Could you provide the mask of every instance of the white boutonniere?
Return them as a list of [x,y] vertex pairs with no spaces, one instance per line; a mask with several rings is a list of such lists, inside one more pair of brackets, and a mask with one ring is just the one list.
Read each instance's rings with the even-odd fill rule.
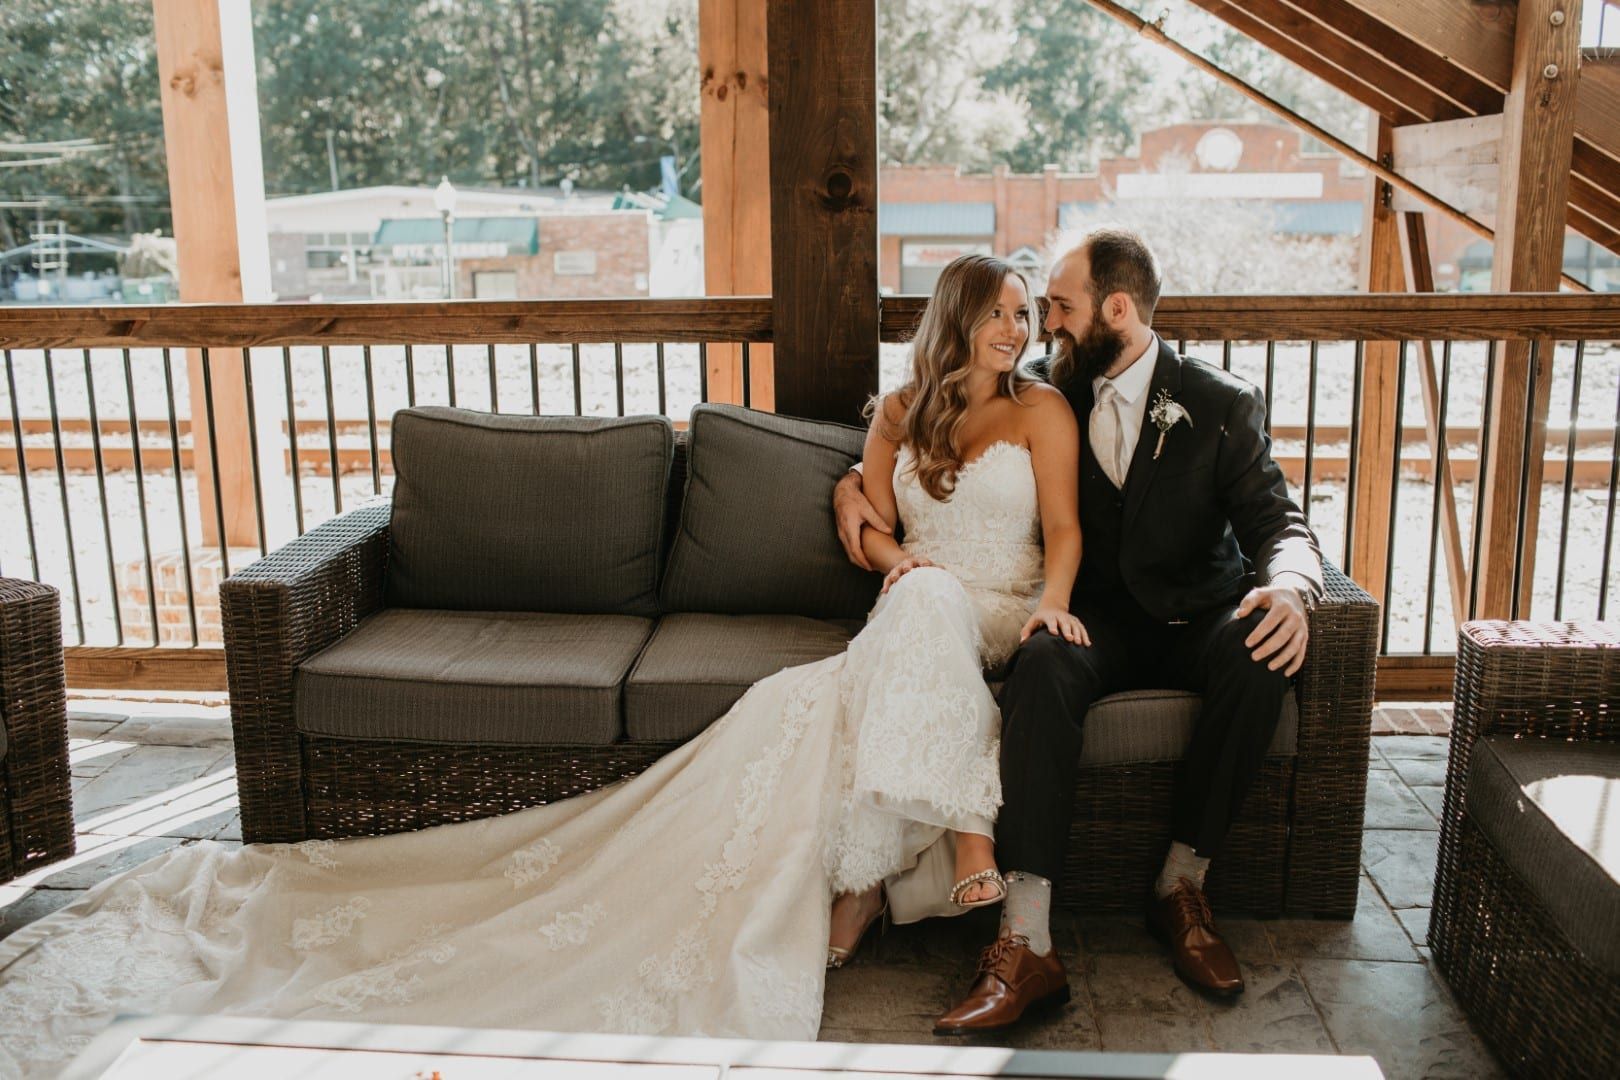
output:
[[1162,452],[1167,434],[1176,423],[1185,421],[1190,428],[1194,426],[1189,413],[1183,406],[1172,398],[1168,390],[1161,389],[1152,406],[1150,413],[1150,418],[1159,430],[1159,437],[1152,459],[1157,460]]

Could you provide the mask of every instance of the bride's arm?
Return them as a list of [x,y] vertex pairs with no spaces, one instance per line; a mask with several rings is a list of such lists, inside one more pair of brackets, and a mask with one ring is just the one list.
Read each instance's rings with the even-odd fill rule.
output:
[[1027,430],[1036,483],[1045,554],[1045,584],[1033,622],[1050,624],[1055,613],[1067,614],[1081,558],[1082,544],[1078,513],[1078,479],[1079,431],[1074,415],[1062,393],[1041,384],[1027,389],[1031,413],[1027,418]]
[[[863,494],[892,532],[899,516],[892,482],[899,443],[888,435],[899,433],[898,422],[903,412],[895,394],[883,398],[874,414],[865,443],[861,476]],[[862,531],[861,542],[863,551],[874,570],[886,574],[907,556],[891,535],[867,527]]]

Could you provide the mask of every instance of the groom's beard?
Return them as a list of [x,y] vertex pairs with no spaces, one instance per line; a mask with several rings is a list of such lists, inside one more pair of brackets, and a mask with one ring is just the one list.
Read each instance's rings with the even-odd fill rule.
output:
[[1105,374],[1124,352],[1127,342],[1123,333],[1108,326],[1099,312],[1095,312],[1090,326],[1084,336],[1078,339],[1063,331],[1056,331],[1054,335],[1058,343],[1057,369],[1068,371],[1089,382]]

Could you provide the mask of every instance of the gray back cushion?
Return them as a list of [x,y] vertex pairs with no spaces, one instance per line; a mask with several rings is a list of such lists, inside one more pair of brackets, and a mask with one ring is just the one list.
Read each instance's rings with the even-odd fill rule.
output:
[[786,614],[825,618],[863,618],[875,600],[881,579],[850,564],[838,540],[831,505],[833,487],[861,457],[865,432],[845,425],[778,416],[730,406],[703,405],[693,409],[689,429],[686,486],[679,526],[660,594],[664,611],[733,614]]
[[391,520],[388,604],[393,607],[650,616],[657,613],[657,587],[674,429],[665,417],[593,418],[506,416],[442,407],[421,407],[396,412],[392,428],[392,450],[396,479]]

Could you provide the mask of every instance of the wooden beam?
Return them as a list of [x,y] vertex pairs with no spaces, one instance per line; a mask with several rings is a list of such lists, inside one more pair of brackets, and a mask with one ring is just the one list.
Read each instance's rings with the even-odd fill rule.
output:
[[1375,699],[1379,701],[1449,701],[1452,696],[1455,661],[1452,655],[1399,655],[1380,657],[1377,664]]
[[878,312],[876,0],[768,0],[770,155],[773,323],[777,354],[776,389],[778,410],[788,414],[857,422],[864,403],[878,388]]
[[[1538,291],[1553,288],[1561,276],[1576,98],[1579,85],[1579,5],[1563,0],[1520,0],[1511,87],[1505,103],[1493,279],[1494,292]],[[1529,617],[1554,345],[1550,339],[1535,346],[1519,340],[1500,343],[1493,366],[1489,458],[1479,499],[1474,618]]]
[[[154,24],[169,185],[178,255],[180,300],[218,302],[268,298],[268,261],[251,26],[247,0],[154,0]],[[259,525],[254,501],[244,356],[240,351],[213,352],[208,361],[213,403],[207,401],[202,355],[194,349],[186,354],[192,415],[200,420],[195,430],[198,491],[212,491],[217,459],[221,512],[200,514],[205,545],[251,546],[257,543]],[[202,418],[214,417],[212,432]]]
[[[1378,58],[1275,0],[1192,0],[1198,6],[1257,42],[1397,124],[1412,124],[1461,114],[1451,103],[1444,103],[1433,91],[1408,80]],[[1415,103],[1402,97],[1396,90],[1405,90],[1419,101]],[[1432,104],[1436,111],[1430,111],[1423,106]],[[1401,84],[1390,88],[1389,82]]]
[[[1498,161],[1503,119],[1499,113],[1433,123],[1398,127],[1392,132],[1392,161],[1397,171],[1473,217],[1486,218],[1494,215],[1499,184]],[[1428,205],[1398,188],[1392,195],[1391,209],[1399,213],[1425,211]]]
[[1345,0],[1286,0],[1291,7],[1361,45],[1456,104],[1466,113],[1480,114],[1500,112],[1503,92],[1447,60],[1441,53],[1403,35]]
[[1437,52],[1447,60],[1502,91],[1507,90],[1510,79],[1514,40],[1515,3],[1490,0],[1348,0],[1354,7],[1407,38]]
[[[1467,611],[1467,570],[1456,501],[1456,482],[1450,456],[1449,439],[1442,437],[1439,419],[1445,407],[1442,382],[1436,366],[1431,339],[1424,338],[1419,341],[1419,376],[1424,408],[1425,434],[1431,457],[1431,474],[1439,497],[1437,514],[1441,517],[1440,528],[1453,612]],[[1401,214],[1401,231],[1403,266],[1407,281],[1413,293],[1433,293],[1435,289],[1431,258],[1423,215],[1420,211]]]
[[[1380,61],[1335,39],[1326,31],[1284,5],[1263,0],[1191,0],[1210,14],[1336,89],[1395,123],[1416,123],[1443,118],[1421,110],[1366,76],[1373,73],[1399,78]],[[1359,53],[1359,60],[1351,60],[1352,53]],[[1312,37],[1310,43],[1300,37]]]
[[[771,288],[768,79],[765,0],[700,0],[698,46],[701,75],[701,141],[706,295],[710,296],[767,295]],[[742,348],[737,344],[715,343],[708,350],[710,401],[744,402]],[[749,349],[750,405],[767,410],[774,407],[774,366],[769,345]]]
[[[1350,525],[1349,576],[1382,603],[1386,597],[1390,562],[1389,537],[1392,493],[1396,471],[1396,416],[1398,409],[1400,347],[1394,340],[1371,341],[1365,346],[1360,385],[1361,410],[1355,456],[1358,464],[1352,483],[1353,510]],[[1403,292],[1405,288],[1397,215],[1391,209],[1392,187],[1378,177],[1369,177],[1363,217],[1364,223],[1360,262],[1361,290],[1366,293]],[[1389,163],[1393,146],[1393,126],[1381,117],[1373,117],[1369,134],[1375,158]]]
[[64,651],[67,686],[74,689],[226,691],[227,687],[224,650],[219,648],[144,648],[68,646]]

